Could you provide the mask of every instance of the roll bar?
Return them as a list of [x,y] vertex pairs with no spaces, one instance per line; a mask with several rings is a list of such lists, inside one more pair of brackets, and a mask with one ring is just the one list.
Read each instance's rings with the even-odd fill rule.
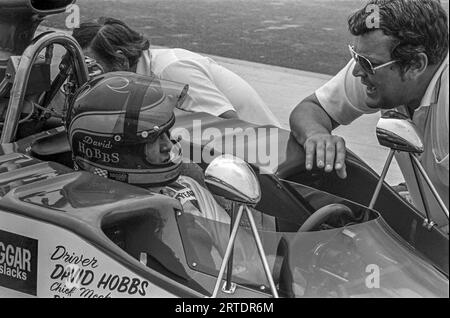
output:
[[62,32],[50,32],[41,35],[35,39],[31,45],[27,47],[21,58],[17,73],[14,79],[14,83],[10,93],[10,98],[7,111],[5,118],[5,122],[0,140],[1,144],[14,142],[20,117],[23,110],[24,100],[30,74],[32,67],[41,51],[48,46],[54,44],[58,44],[64,47],[72,58],[74,70],[75,79],[80,86],[88,81],[88,71],[84,60],[84,56],[81,48],[78,43],[73,37]]

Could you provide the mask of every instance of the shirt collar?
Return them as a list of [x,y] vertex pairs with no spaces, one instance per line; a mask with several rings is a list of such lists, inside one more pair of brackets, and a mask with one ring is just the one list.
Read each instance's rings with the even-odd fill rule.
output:
[[140,75],[145,75],[147,76],[151,75],[151,63],[149,50],[144,50],[146,51],[143,51],[138,61],[137,67],[136,69],[136,73]]
[[444,71],[448,66],[449,62],[449,55],[448,53],[446,57],[444,60],[441,64],[439,68],[434,75],[428,86],[426,91],[421,101],[420,105],[416,110],[416,111],[422,107],[426,107],[437,102],[438,94],[439,96],[440,80],[441,76]]

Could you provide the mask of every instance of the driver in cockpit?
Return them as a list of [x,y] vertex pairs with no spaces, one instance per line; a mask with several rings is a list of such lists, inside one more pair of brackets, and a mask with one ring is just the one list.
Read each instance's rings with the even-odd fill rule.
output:
[[[182,154],[180,145],[170,137],[170,129],[175,122],[174,107],[182,103],[187,88],[180,84],[127,72],[112,72],[95,77],[79,89],[71,100],[67,120],[69,140],[74,160],[75,169],[89,171],[100,176],[150,189],[151,191],[167,195],[178,200],[182,205],[184,213],[214,221],[218,226],[210,226],[207,230],[212,242],[211,248],[216,248],[222,256],[225,251],[229,235],[229,226],[220,226],[220,223],[230,224],[230,216],[214,197],[202,184],[202,179],[184,175],[184,172],[190,171],[182,161]],[[257,251],[255,243],[248,231],[240,230],[234,250],[235,256],[235,272],[254,281],[265,282],[264,272]]]

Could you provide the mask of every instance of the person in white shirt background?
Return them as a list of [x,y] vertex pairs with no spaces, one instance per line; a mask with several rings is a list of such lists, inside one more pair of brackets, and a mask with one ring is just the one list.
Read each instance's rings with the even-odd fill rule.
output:
[[149,40],[128,26],[123,22],[115,18],[101,17],[97,21],[82,23],[79,28],[73,30],[73,35],[82,48],[86,56],[96,60],[101,66],[105,72],[118,71],[130,71],[149,76],[153,74],[162,79],[175,81],[189,85],[188,95],[183,105],[183,110],[195,112],[204,112],[224,118],[238,118],[259,125],[273,125],[279,127],[279,122],[255,90],[241,77],[217,63],[211,58],[181,48],[169,49],[151,49]]
[[[410,117],[417,126],[423,138],[425,150],[419,159],[447,207],[449,203],[449,162],[448,51],[448,16],[438,0],[371,0],[362,8],[351,15],[348,20],[349,31],[353,36],[353,43],[348,47],[353,58],[338,74],[295,107],[290,116],[290,124],[291,130],[297,141],[304,146],[306,153],[306,169],[312,169],[314,163],[327,172],[335,171],[342,179],[347,177],[345,162],[345,142],[343,138],[331,133],[337,126],[349,124],[361,115],[394,108]],[[397,153],[396,157],[414,203],[418,209],[423,211],[422,201],[412,172],[410,159],[403,153]],[[434,221],[440,226],[448,226],[448,221],[427,188],[426,199],[430,207]],[[372,14],[377,14],[376,20],[372,19]]]

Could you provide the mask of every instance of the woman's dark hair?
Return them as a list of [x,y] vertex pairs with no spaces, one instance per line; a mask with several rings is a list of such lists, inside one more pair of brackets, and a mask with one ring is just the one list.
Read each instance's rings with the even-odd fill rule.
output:
[[[434,65],[439,63],[444,59],[448,52],[449,45],[448,34],[448,18],[446,13],[441,5],[439,0],[372,0],[367,3],[365,7],[357,11],[350,16],[348,20],[349,31],[354,35],[358,36],[378,29],[382,30],[384,34],[392,37],[392,58],[398,60],[403,69],[412,63],[417,58],[417,54],[424,53],[427,55],[429,65]],[[379,16],[379,21],[375,20],[371,20],[375,13]],[[367,21],[378,22],[380,24],[375,27]]]
[[142,51],[149,49],[150,43],[144,36],[133,30],[123,22],[117,19],[105,17],[101,17],[97,21],[82,23],[79,28],[73,30],[73,36],[83,49],[90,48],[104,60],[109,63],[112,67],[123,64],[123,57],[116,52],[120,50],[128,60],[130,69],[137,65],[138,60],[141,55]]

